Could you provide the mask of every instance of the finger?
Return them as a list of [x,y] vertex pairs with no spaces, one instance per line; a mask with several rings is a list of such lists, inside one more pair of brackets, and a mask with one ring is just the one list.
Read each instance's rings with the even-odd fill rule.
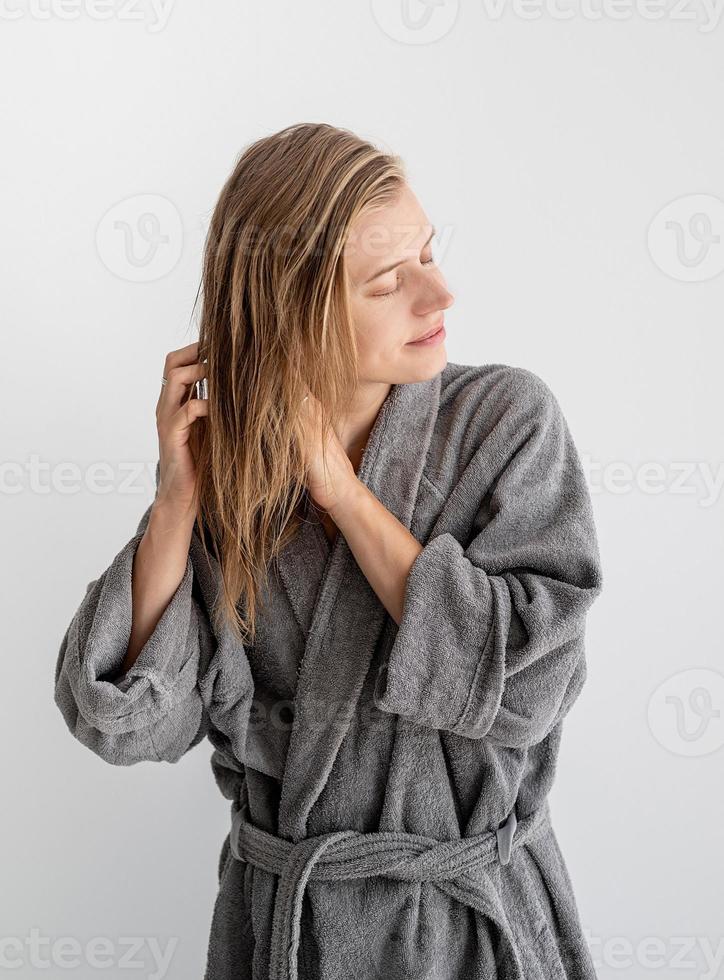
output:
[[208,400],[204,399],[191,399],[182,405],[174,414],[171,420],[171,433],[178,434],[189,428],[197,418],[208,416],[209,409]]
[[198,361],[199,341],[196,341],[186,346],[168,353],[165,358],[163,376],[168,378],[168,371],[175,367],[190,364]]
[[157,405],[157,417],[167,417],[177,411],[188,392],[189,387],[202,378],[206,377],[208,366],[205,362],[197,362],[191,364],[173,367],[168,370],[166,385],[162,386]]

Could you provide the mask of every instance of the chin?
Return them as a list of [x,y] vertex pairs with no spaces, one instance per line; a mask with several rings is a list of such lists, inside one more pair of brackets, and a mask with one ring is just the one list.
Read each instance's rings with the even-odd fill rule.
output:
[[407,373],[411,376],[406,379],[405,383],[412,383],[431,379],[445,368],[448,360],[444,343],[432,348],[414,349],[411,356],[407,358]]

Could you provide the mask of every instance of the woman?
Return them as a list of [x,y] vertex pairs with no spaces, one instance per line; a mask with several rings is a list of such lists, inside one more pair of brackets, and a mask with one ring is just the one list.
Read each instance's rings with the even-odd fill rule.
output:
[[[206,245],[200,342],[168,354],[157,412],[159,447],[156,497],[131,538],[87,592],[62,641],[56,672],[55,700],[74,736],[111,764],[177,760],[208,736],[214,777],[231,804],[232,824],[221,850],[205,980],[271,978],[596,978],[547,804],[564,720],[585,680],[585,614],[603,586],[599,552],[585,476],[560,406],[545,382],[524,367],[447,364],[442,324],[453,299],[432,257],[430,224],[406,180],[401,162],[344,130],[311,124],[294,126],[256,142],[242,154],[216,205]],[[201,379],[208,383],[208,399],[190,397]]]

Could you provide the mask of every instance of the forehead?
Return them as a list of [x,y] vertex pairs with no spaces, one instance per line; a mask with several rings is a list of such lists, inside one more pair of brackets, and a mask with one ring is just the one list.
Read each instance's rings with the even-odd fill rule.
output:
[[432,227],[421,205],[412,191],[405,185],[397,199],[389,205],[359,217],[351,226],[344,247],[345,262],[352,278],[356,280],[362,280],[386,262],[398,261],[418,256],[421,248],[429,237]]

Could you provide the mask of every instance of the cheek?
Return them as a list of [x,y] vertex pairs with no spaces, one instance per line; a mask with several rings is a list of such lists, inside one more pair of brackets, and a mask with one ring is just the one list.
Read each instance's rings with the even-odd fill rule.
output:
[[397,351],[415,334],[415,327],[409,324],[409,312],[393,299],[379,299],[370,301],[370,305],[355,316],[355,324],[360,357],[367,356],[373,358],[381,353]]

